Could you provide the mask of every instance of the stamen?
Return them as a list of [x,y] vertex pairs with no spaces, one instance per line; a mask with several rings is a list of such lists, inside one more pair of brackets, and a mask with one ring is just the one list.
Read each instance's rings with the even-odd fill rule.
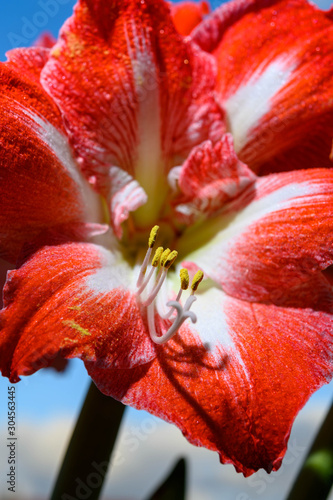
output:
[[170,252],[163,262],[161,257],[161,266],[165,267],[168,270],[175,261],[178,255],[178,252],[174,250],[175,251]]
[[152,276],[155,271],[155,268],[159,265],[162,253],[163,253],[163,247],[158,247],[153,257],[151,264],[151,268],[149,273],[145,280],[143,281],[141,285],[138,289],[136,293],[138,294],[136,295],[140,295],[146,287],[151,279]]
[[156,297],[161,287],[165,280],[168,271],[171,266],[176,259],[178,255],[178,251],[171,251],[167,248],[163,253],[160,260],[160,270],[157,276],[157,280],[155,286],[151,292],[147,300],[142,305],[146,307],[150,305]]
[[192,305],[197,299],[193,294],[191,294],[186,301],[184,307],[184,311],[189,311],[189,310]]
[[198,270],[194,276],[192,282],[191,286],[192,292],[190,293],[194,294],[194,293],[197,289],[200,283],[203,279],[204,275],[203,271],[199,270]]
[[180,288],[177,295],[176,300],[167,302],[166,306],[171,309],[165,314],[158,313],[162,319],[172,319],[172,323],[167,332],[163,335],[158,336],[155,327],[155,300],[166,278],[168,271],[175,261],[178,255],[177,251],[172,251],[168,248],[164,250],[163,247],[158,247],[151,261],[151,267],[147,276],[145,276],[152,252],[154,246],[158,235],[159,226],[154,226],[151,231],[148,241],[148,247],[139,275],[137,282],[137,295],[140,295],[145,290],[153,275],[159,267],[154,284],[150,291],[148,296],[145,301],[141,303],[143,307],[147,307],[147,313],[148,327],[151,338],[156,344],[163,344],[172,338],[178,331],[185,320],[189,318],[194,323],[198,320],[194,312],[190,311],[191,306],[197,299],[194,294],[203,278],[203,271],[198,271],[194,276],[191,286],[191,294],[186,301],[184,307],[180,304],[180,299],[183,291],[188,289],[189,285],[189,275],[187,269],[180,269]]
[[[179,302],[182,295],[183,290],[187,290],[189,285],[189,274],[187,269],[183,268],[180,271],[180,277],[181,285],[176,298],[175,301]],[[165,319],[169,319],[175,311],[170,308],[170,309],[166,314],[160,315]]]
[[153,257],[151,265],[154,267],[158,267],[159,264],[164,250],[163,247],[158,247],[156,251],[155,252],[154,257]]
[[176,310],[177,315],[168,331],[164,335],[158,336],[156,332],[154,316],[155,314],[155,308],[153,303],[149,304],[147,311],[148,326],[151,339],[158,344],[163,344],[171,339],[177,332],[186,319],[191,318],[192,323],[196,323],[197,317],[194,312],[190,311],[191,306],[197,299],[194,294],[198,287],[204,276],[203,271],[198,271],[194,277],[191,286],[192,290],[191,294],[186,301],[184,307],[177,300],[167,302],[167,306]]
[[183,268],[180,271],[181,291],[182,290],[187,290],[189,285],[189,274],[187,269]]
[[151,255],[158,233],[159,229],[159,225],[158,227],[157,225],[152,228],[148,241],[148,249],[141,267],[140,270],[137,282],[137,287],[140,287],[142,284]]
[[172,251],[168,248],[164,250],[161,256],[160,263],[161,266],[164,267],[164,265],[168,256],[171,252]]
[[149,240],[148,239],[148,244],[149,248],[153,248],[155,244],[159,230],[159,226],[157,225],[155,225],[152,229],[150,233]]

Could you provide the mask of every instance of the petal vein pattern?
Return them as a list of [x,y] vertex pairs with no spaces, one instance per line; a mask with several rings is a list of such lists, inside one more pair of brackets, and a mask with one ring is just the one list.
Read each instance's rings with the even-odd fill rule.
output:
[[[149,224],[153,222],[152,215],[159,212],[164,201],[162,194],[163,188],[161,172],[163,168],[161,154],[162,147],[161,140],[161,121],[160,110],[161,106],[159,92],[160,81],[161,75],[157,75],[157,67],[153,57],[153,53],[148,28],[142,28],[139,34],[136,25],[133,20],[128,26],[124,26],[127,48],[133,71],[135,93],[138,101],[137,118],[138,128],[137,147],[135,167],[135,176],[137,181],[146,193],[145,205],[141,210],[141,220],[143,224]],[[131,34],[127,33],[130,27]]]
[[98,366],[128,368],[149,362],[154,356],[154,348],[146,332],[145,324],[133,293],[129,289],[131,282],[131,271],[118,254],[109,252],[102,247],[85,243],[71,243],[52,247],[44,247],[33,255],[20,269],[10,272],[4,292],[4,308],[0,315],[1,334],[0,341],[0,365],[3,373],[14,382],[22,375],[30,374],[44,366],[48,366],[59,352],[64,357],[77,357],[96,362]]
[[[169,170],[185,158],[193,146],[207,139],[217,141],[225,130],[224,113],[218,108],[213,95],[216,71],[214,58],[180,35],[173,26],[169,8],[163,1],[145,0],[144,5],[136,0],[109,3],[99,10],[96,5],[84,0],[80,0],[75,9],[73,17],[66,23],[61,31],[59,41],[51,51],[49,59],[42,72],[41,82],[55,100],[63,113],[67,131],[84,173],[94,181],[96,189],[107,197],[112,188],[108,173],[111,166],[117,166],[136,179],[147,195],[147,201],[134,214],[136,226],[146,227],[154,223],[153,217],[163,211],[167,195],[165,184]],[[104,24],[107,16],[109,25]]]
[[226,134],[213,146],[212,141],[206,141],[192,150],[189,156],[181,168],[175,167],[169,177],[169,181],[173,187],[178,185],[182,193],[173,200],[176,214],[187,224],[193,223],[197,219],[205,217],[211,217],[223,208],[226,203],[236,198],[247,188],[256,181],[256,177],[246,165],[239,161],[234,151],[232,134]]
[[221,101],[221,106],[225,108],[229,122],[229,126],[235,142],[235,149],[237,153],[245,146],[252,131],[260,121],[271,109],[273,105],[272,100],[278,92],[286,86],[290,80],[296,64],[292,62],[292,57],[288,56],[288,59],[283,58],[277,59],[266,66],[265,69],[259,68],[233,93],[229,97],[226,94]]
[[[248,393],[250,398],[252,383],[247,368],[242,359],[241,353],[235,343],[228,325],[228,319],[225,313],[225,304],[227,297],[219,288],[212,287],[200,295],[200,299],[196,305],[197,322],[190,327],[192,334],[200,340],[212,359],[214,359],[215,366],[223,367],[227,360],[233,365],[234,369],[238,374],[238,377],[248,384]],[[234,397],[237,398],[237,393],[238,385],[227,369],[225,372],[225,378],[230,390],[234,392]]]
[[[300,288],[298,298],[290,296],[294,306],[282,307],[265,304],[252,304],[226,296],[220,291],[211,291],[209,297],[215,306],[213,314],[222,319],[226,334],[208,318],[207,329],[201,340],[211,338],[208,327],[212,326],[215,332],[214,339],[217,343],[213,353],[208,353],[191,329],[183,329],[180,337],[157,349],[157,358],[149,365],[137,368],[130,374],[125,370],[105,370],[87,361],[87,369],[101,390],[139,409],[145,409],[177,425],[193,444],[218,451],[222,463],[232,463],[247,477],[260,467],[264,467],[267,472],[278,469],[284,455],[293,419],[313,391],[309,388],[318,387],[332,376],[332,289],[322,276],[317,276],[311,282]],[[309,306],[303,310],[302,304]]]
[[[32,242],[36,238],[52,231],[64,230],[73,237],[78,234],[85,238],[91,234],[91,230],[102,232],[106,230],[99,223],[103,222],[100,205],[99,196],[93,191],[78,170],[62,128],[59,111],[33,76],[31,80],[12,69],[13,63],[2,63],[0,67],[0,84],[2,92],[0,97],[1,113],[0,122],[1,136],[0,141],[2,152],[0,163],[0,237],[1,244],[0,253],[2,257],[11,262],[15,263],[25,245]],[[28,52],[24,55],[30,61]]]
[[129,216],[129,212],[138,210],[137,209],[146,203],[148,198],[146,193],[136,180],[125,171],[116,166],[110,167],[109,175],[111,187],[110,191],[108,194],[108,202],[111,210],[112,224],[115,233],[118,238],[121,238],[122,234],[122,229],[121,225]]
[[[315,273],[333,264],[333,240],[332,231],[333,173],[327,170],[309,170],[268,176],[257,180],[255,191],[252,187],[243,196],[243,208],[238,212],[241,200],[237,200],[235,213],[232,202],[226,212],[206,222],[201,234],[201,247],[187,254],[186,259],[200,267],[230,295],[250,301],[279,300],[289,288],[307,280]],[[195,240],[191,238],[191,229],[181,237],[179,249],[183,254],[186,247],[195,249]],[[322,217],[316,216],[319,210]]]
[[29,119],[25,122],[35,132],[37,136],[48,148],[51,154],[55,155],[57,159],[61,164],[63,168],[73,180],[76,185],[80,190],[81,197],[84,202],[84,206],[86,213],[84,219],[88,222],[97,222],[101,216],[101,210],[97,195],[92,190],[88,183],[80,173],[74,159],[66,137],[62,134],[50,123],[30,110],[24,107],[18,102],[12,101],[9,111],[14,116],[19,117],[23,114]]
[[191,36],[199,45],[216,57],[218,70],[216,91],[219,104],[227,109],[230,130],[235,134],[235,146],[241,160],[259,175],[274,172],[295,169],[332,167],[329,157],[332,144],[333,128],[332,94],[333,90],[333,30],[331,14],[320,10],[314,5],[304,0],[237,0],[221,6],[195,29]]

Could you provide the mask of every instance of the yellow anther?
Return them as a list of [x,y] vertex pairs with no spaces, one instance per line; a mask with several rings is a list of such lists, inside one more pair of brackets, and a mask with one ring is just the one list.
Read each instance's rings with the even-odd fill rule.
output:
[[183,268],[180,271],[181,290],[187,290],[189,285],[189,274],[187,269]]
[[163,264],[166,269],[169,269],[176,259],[178,255],[178,252],[174,250],[175,251],[170,252],[166,259],[165,260],[164,264]]
[[168,248],[164,250],[161,256],[160,263],[161,266],[165,266],[164,265],[168,256],[171,252],[172,251]]
[[192,281],[191,287],[194,293],[196,291],[198,287],[204,276],[204,273],[200,270],[198,271],[197,271]]
[[148,243],[149,248],[153,248],[154,245],[156,241],[159,229],[159,226],[157,225],[155,225],[151,230],[149,238]]
[[159,265],[161,257],[163,253],[163,247],[158,247],[155,252],[154,257],[153,257],[151,265],[154,267],[157,267]]

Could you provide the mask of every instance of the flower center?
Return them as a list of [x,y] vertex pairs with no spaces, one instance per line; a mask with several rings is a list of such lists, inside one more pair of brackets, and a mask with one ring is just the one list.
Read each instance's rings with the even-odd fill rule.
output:
[[194,294],[203,278],[203,273],[200,269],[194,276],[191,286],[191,293],[182,307],[180,301],[183,291],[188,289],[189,285],[189,275],[187,269],[180,269],[180,287],[176,299],[165,303],[169,310],[163,314],[159,314],[163,319],[172,320],[171,325],[166,333],[161,335],[157,335],[155,324],[155,307],[156,299],[161,289],[170,268],[175,261],[178,255],[177,251],[158,247],[153,256],[153,251],[159,230],[159,226],[154,226],[150,233],[148,244],[148,249],[142,264],[137,282],[137,295],[142,305],[147,311],[147,317],[149,333],[152,340],[158,344],[163,344],[172,338],[178,331],[180,327],[186,319],[190,318],[193,324],[197,321],[197,317],[190,309],[192,305],[197,299]]

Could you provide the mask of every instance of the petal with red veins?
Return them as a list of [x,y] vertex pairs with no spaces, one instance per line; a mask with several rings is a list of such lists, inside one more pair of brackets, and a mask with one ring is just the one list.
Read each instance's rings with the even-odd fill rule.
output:
[[59,128],[63,128],[61,123],[59,113],[55,111],[56,108],[53,102],[51,106],[51,100],[43,93],[43,89],[40,83],[40,74],[49,57],[49,49],[42,47],[30,47],[28,48],[19,48],[10,50],[6,54],[8,62],[7,62],[6,66],[15,70],[19,73],[21,77],[27,78],[31,84],[32,81],[37,88],[38,86],[44,98],[40,101],[48,101],[48,117],[50,116],[50,112],[54,107],[53,117],[57,118],[56,123],[51,122]]
[[51,247],[44,247],[34,254],[21,268],[10,272],[4,290],[4,308],[1,313],[0,364],[2,373],[13,381],[17,381],[21,375],[28,375],[45,366],[49,366],[58,354],[66,358],[79,357],[102,367],[128,368],[151,361],[154,356],[154,348],[146,331],[146,327],[134,294],[127,287],[131,285],[131,270],[118,254],[109,252],[102,247],[86,243],[72,243]]
[[129,211],[134,211],[147,202],[147,196],[145,192],[136,180],[125,171],[115,166],[111,167],[109,172],[110,188],[107,193],[107,197],[110,208],[112,226],[117,237],[121,239],[122,233],[121,223],[128,219]]
[[210,12],[210,9],[209,5],[206,1],[202,1],[199,3],[191,1],[183,1],[176,4],[170,4],[171,11],[174,24],[178,32],[185,36],[190,34],[193,29],[202,21],[204,16]]
[[60,39],[51,52],[50,58],[42,72],[42,83],[58,104],[64,116],[69,136],[86,174],[96,177],[96,187],[104,190],[110,167],[115,166],[124,170],[138,182],[147,195],[148,202],[138,210],[143,225],[149,225],[164,202],[165,181],[169,168],[179,163],[179,155],[184,159],[193,146],[209,138],[216,141],[225,129],[222,112],[218,108],[212,95],[215,79],[215,60],[177,32],[173,24],[168,5],[160,0],[133,0],[109,2],[80,0],[75,9],[73,17],[68,20],[60,32]]
[[[60,226],[72,227],[75,232],[79,226],[81,232],[85,232],[82,228],[86,222],[99,222],[101,219],[99,199],[79,172],[61,124],[61,117],[59,111],[37,81],[37,75],[33,78],[33,62],[37,57],[37,49],[29,52],[15,51],[12,62],[0,65],[0,105],[1,109],[0,126],[0,142],[1,148],[0,171],[0,255],[6,259],[15,262],[24,244],[47,230]],[[22,64],[21,75],[14,68],[18,68],[22,57],[26,64]],[[42,58],[38,61],[42,64]]]
[[178,216],[185,222],[189,224],[203,216],[211,216],[223,207],[227,202],[236,197],[245,189],[255,182],[256,177],[250,169],[238,159],[234,151],[232,138],[231,134],[226,134],[214,146],[209,140],[193,149],[190,155],[183,165],[179,173],[178,184],[182,194],[174,200],[175,210]]
[[221,7],[193,33],[193,39],[215,55],[218,65],[217,90],[220,104],[226,111],[229,127],[234,137],[236,150],[242,160],[257,172],[261,173],[299,168],[332,167],[329,157],[333,132],[333,105],[331,97],[333,90],[333,25],[329,13],[323,12],[306,0],[292,0],[268,1],[264,0],[246,1],[240,0]]
[[[184,258],[202,268],[205,274],[220,284],[228,294],[248,301],[259,301],[276,300],[290,288],[308,280],[313,274],[333,264],[333,171],[321,169],[274,174],[259,179],[254,187],[245,192],[243,198],[244,205],[242,209],[234,212],[230,206],[228,212],[206,221],[201,227],[190,229],[183,235],[178,248],[182,255],[190,251]],[[237,199],[238,208],[241,203]]]
[[101,391],[139,409],[144,409],[178,426],[191,443],[219,452],[221,462],[234,464],[237,470],[247,476],[261,468],[269,472],[278,469],[285,453],[292,424],[297,414],[312,393],[332,377],[332,318],[333,304],[332,289],[321,275],[317,277],[303,287],[302,301],[288,307],[244,302],[227,296],[214,287],[200,294],[195,304],[198,321],[194,326],[183,326],[180,334],[166,345],[158,348],[156,359],[148,365],[131,370],[106,370],[88,362],[85,367]]
[[51,48],[55,45],[56,41],[56,39],[51,32],[43,32],[37,39],[34,43],[33,45],[38,47]]
[[8,262],[0,258],[0,310],[3,306],[3,296],[2,298],[3,292],[3,288],[6,281],[7,272],[10,270],[14,268],[15,267]]

